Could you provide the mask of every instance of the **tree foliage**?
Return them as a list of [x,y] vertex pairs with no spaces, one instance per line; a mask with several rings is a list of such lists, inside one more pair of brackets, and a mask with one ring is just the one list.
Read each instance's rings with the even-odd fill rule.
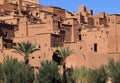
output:
[[65,62],[67,57],[74,53],[73,50],[70,50],[69,47],[60,47],[60,48],[56,50],[54,54],[59,57],[57,58],[60,58],[60,61],[59,61],[63,68],[63,82],[67,83],[65,82],[67,82],[66,73],[66,62]]
[[107,80],[107,76],[108,78],[105,66],[102,65],[100,68],[94,70],[95,79],[94,77],[93,82],[94,83],[105,83]]
[[75,68],[71,67],[67,72],[66,76],[67,78],[67,82],[72,83],[78,83],[80,79],[80,69],[76,67]]
[[39,69],[38,73],[36,74],[36,78],[35,83],[59,83],[61,81],[58,67],[57,63],[53,61],[42,61],[41,63],[41,67]]
[[107,67],[107,71],[108,75],[112,80],[113,83],[120,83],[120,61],[115,62],[114,59],[110,59],[108,64]]
[[24,56],[25,62],[27,65],[29,63],[29,59],[28,58],[30,54],[40,49],[36,48],[37,47],[28,41],[26,42],[22,42],[17,44],[17,46],[14,46],[13,49],[14,49],[19,53]]
[[26,64],[22,62],[18,62],[18,60],[17,59],[13,59],[9,57],[6,57],[4,60],[3,64],[2,65],[2,76],[1,74],[2,78],[2,83],[33,83],[34,77],[34,71],[32,70],[31,69],[30,65],[26,65]]
[[55,51],[55,54],[59,57],[61,58],[61,64],[65,63],[66,58],[75,52],[72,51],[74,50],[70,50],[69,47],[61,47]]
[[82,66],[84,67],[79,68],[81,69],[77,68],[71,68],[71,72],[70,70],[69,74],[67,74],[68,81],[72,83],[77,83],[81,82],[82,83],[105,83],[107,78],[107,76],[104,66],[101,66],[101,67],[97,69],[93,69],[89,68]]

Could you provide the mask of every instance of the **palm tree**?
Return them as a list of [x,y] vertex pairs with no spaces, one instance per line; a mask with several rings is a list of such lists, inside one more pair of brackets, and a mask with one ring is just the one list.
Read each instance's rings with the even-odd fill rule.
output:
[[17,44],[17,46],[13,46],[13,50],[14,49],[20,54],[24,56],[25,63],[28,64],[29,63],[29,59],[28,58],[30,54],[40,49],[36,48],[37,47],[28,41],[26,42],[22,42]]
[[61,47],[55,51],[55,54],[59,57],[60,57],[61,60],[60,63],[63,67],[63,79],[65,82],[66,78],[66,62],[65,62],[67,57],[74,53],[73,50],[70,50],[69,47]]

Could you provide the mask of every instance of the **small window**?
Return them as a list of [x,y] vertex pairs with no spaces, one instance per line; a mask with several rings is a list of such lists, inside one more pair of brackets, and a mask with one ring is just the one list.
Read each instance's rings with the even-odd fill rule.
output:
[[94,43],[94,52],[97,52],[97,43]]
[[95,23],[98,24],[98,22]]
[[110,19],[108,19],[108,22],[110,22]]
[[34,57],[31,58],[34,59]]
[[82,37],[83,36],[79,35],[79,40],[82,40]]
[[39,17],[39,13],[36,13],[36,17]]
[[39,48],[41,48],[40,43],[38,47]]
[[8,36],[8,32],[6,32],[5,35],[6,38]]
[[82,46],[80,46],[80,51],[82,48]]

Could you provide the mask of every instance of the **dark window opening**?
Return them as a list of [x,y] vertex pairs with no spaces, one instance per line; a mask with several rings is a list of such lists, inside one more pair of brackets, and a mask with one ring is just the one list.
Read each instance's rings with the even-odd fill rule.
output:
[[8,36],[8,32],[6,32],[5,35],[6,38]]
[[83,36],[79,35],[79,40],[82,40],[82,37]]
[[39,13],[36,13],[36,17],[39,17]]
[[41,48],[40,43],[38,47],[39,48]]
[[95,23],[98,24],[98,22]]
[[94,52],[97,52],[97,43],[95,43],[94,46]]
[[31,58],[34,59],[34,57]]

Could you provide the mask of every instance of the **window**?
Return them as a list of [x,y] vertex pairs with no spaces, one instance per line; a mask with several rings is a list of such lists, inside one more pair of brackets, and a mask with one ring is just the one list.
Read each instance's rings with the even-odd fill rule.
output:
[[98,24],[98,22],[95,23]]
[[94,52],[97,52],[97,43],[94,43]]
[[36,17],[39,17],[39,13],[36,13]]
[[38,47],[39,48],[41,48],[40,43]]
[[34,59],[34,57],[31,58]]
[[82,40],[82,37],[83,36],[79,35],[79,40]]
[[8,36],[8,32],[6,32],[5,35],[6,38]]

